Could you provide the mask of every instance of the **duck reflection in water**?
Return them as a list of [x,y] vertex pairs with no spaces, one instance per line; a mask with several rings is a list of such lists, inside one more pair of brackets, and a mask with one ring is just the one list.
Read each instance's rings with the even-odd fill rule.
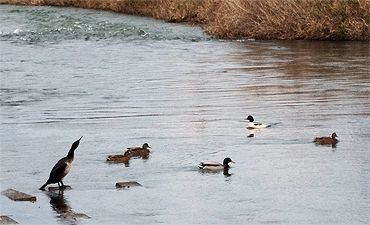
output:
[[229,168],[225,168],[223,171],[223,175],[226,177],[228,177],[232,175],[232,174],[229,173]]
[[250,134],[246,137],[254,137],[254,135],[255,129],[248,129],[249,133]]
[[222,170],[203,170],[199,170],[200,173],[207,174],[220,174],[221,172],[222,171],[222,172],[225,177],[229,177],[234,174],[230,173],[229,172],[229,168],[225,168]]
[[68,202],[64,197],[63,192],[63,190],[61,190],[56,192],[50,191],[46,192],[47,194],[50,198],[50,205],[53,210],[58,214],[58,218],[60,218],[64,221],[69,222],[69,224],[76,224],[76,219],[79,218],[84,218],[88,219],[92,218],[86,215],[87,214],[78,213],[74,213]]
[[134,158],[141,158],[145,160],[149,159],[149,153],[145,152],[138,152],[136,153],[130,157]]
[[337,147],[337,143],[330,143],[332,144],[325,143],[321,143],[315,142],[315,145],[318,146],[326,146],[334,148],[333,149],[334,152],[336,147]]

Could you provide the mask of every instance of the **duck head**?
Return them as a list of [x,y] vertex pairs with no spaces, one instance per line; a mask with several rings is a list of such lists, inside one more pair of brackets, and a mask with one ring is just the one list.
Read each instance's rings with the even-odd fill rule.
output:
[[144,143],[142,147],[144,149],[150,148],[150,146],[146,143]]
[[254,118],[250,115],[245,119],[251,122],[254,122]]
[[332,139],[336,139],[334,138],[338,137],[336,133],[334,132],[332,135]]
[[235,163],[235,162],[231,160],[232,159],[228,157],[224,159],[223,164],[225,168],[226,166],[226,168],[230,166],[228,165],[231,161],[231,163]]

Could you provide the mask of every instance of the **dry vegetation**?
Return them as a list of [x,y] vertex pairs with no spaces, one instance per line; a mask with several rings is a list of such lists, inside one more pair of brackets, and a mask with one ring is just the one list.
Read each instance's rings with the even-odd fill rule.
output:
[[322,40],[369,40],[370,0],[0,0],[0,3],[7,4],[30,5],[43,5],[100,9],[129,14],[141,15],[165,20],[169,22],[187,22],[205,25],[206,33],[219,38],[232,39],[246,39],[250,38],[261,39],[299,39]]

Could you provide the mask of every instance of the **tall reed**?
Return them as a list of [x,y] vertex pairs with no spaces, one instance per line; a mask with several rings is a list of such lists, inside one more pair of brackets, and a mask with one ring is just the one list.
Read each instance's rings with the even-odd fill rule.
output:
[[300,39],[323,40],[369,40],[370,0],[0,0],[1,4],[36,5],[43,5],[87,8],[108,10],[122,13],[146,16],[165,20],[169,22],[186,22],[204,24],[207,34],[220,38],[229,39]]

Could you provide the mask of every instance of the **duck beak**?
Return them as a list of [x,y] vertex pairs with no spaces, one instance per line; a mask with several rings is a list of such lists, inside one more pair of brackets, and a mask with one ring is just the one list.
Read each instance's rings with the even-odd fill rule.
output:
[[236,163],[233,161],[231,161],[231,163]]

